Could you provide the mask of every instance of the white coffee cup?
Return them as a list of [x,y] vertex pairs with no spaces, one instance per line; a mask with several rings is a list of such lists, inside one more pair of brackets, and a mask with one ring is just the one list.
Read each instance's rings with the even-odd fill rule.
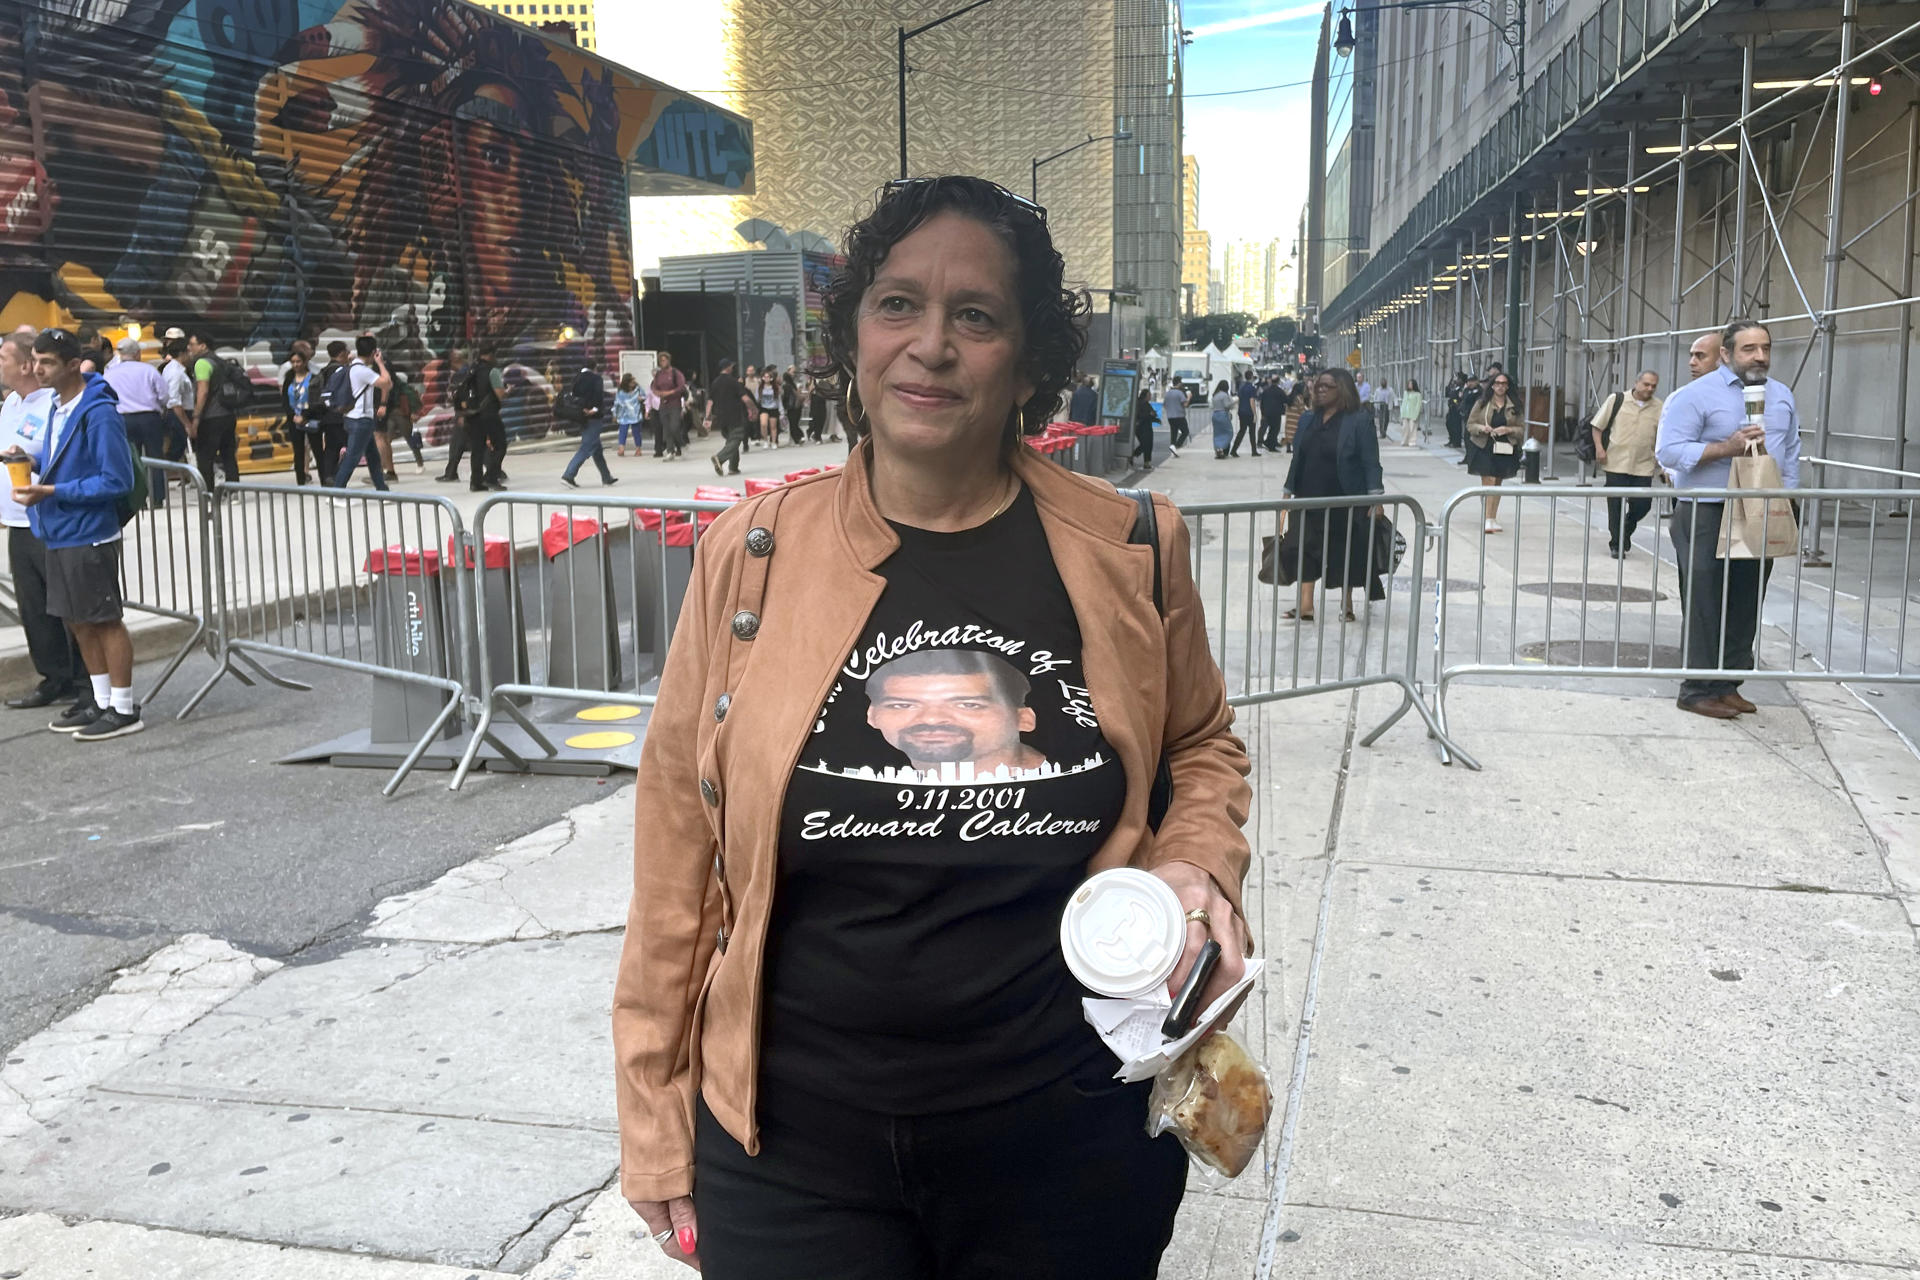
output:
[[1171,886],[1157,876],[1135,868],[1119,868],[1099,873],[1085,881],[1071,896],[1060,923],[1062,949],[1072,974],[1090,991],[1109,998],[1128,999],[1144,996],[1165,985],[1185,949],[1186,931],[1185,913]]

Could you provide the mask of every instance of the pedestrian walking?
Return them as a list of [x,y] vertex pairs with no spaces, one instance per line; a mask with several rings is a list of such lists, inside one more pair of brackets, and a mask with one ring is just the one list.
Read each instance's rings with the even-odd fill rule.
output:
[[1259,456],[1258,442],[1255,433],[1255,413],[1258,391],[1250,372],[1243,371],[1234,391],[1237,404],[1238,430],[1234,435],[1229,450],[1230,456],[1238,457],[1242,441],[1247,441],[1252,445],[1251,453],[1254,458]]
[[[1760,448],[1776,462],[1784,487],[1799,488],[1800,426],[1793,394],[1785,384],[1770,378],[1771,332],[1760,322],[1740,317],[1721,330],[1721,365],[1674,392],[1664,405],[1657,433],[1656,460],[1674,474],[1679,501],[1669,527],[1677,561],[1683,568],[1685,667],[1697,670],[1753,670],[1758,623],[1773,563],[1772,559],[1723,558],[1718,550],[1725,505],[1721,498],[1686,498],[1686,490],[1728,488],[1733,458]],[[1758,709],[1739,693],[1739,680],[1703,678],[1682,681],[1677,704],[1682,710],[1710,718],[1729,719]],[[1750,388],[1760,391],[1755,415],[1750,418],[1745,396]]]
[[465,386],[473,364],[472,353],[465,349],[454,349],[443,366],[443,370],[453,370],[446,378],[443,392],[444,400],[452,410],[453,420],[448,433],[448,452],[445,465],[435,479],[442,483],[456,483],[459,479],[459,463],[470,447],[470,436],[465,412],[459,404],[459,392]]
[[1688,357],[1690,378],[1696,380],[1721,368],[1721,357],[1723,346],[1723,337],[1720,330],[1698,336],[1690,346]]
[[[1659,383],[1658,373],[1643,370],[1629,392],[1615,392],[1595,413],[1589,425],[1594,445],[1596,462],[1603,468],[1605,487],[1650,490],[1659,466],[1655,453],[1663,401],[1656,394]],[[1648,497],[1607,498],[1610,556],[1623,560],[1631,547],[1636,526],[1651,511],[1652,499]]]
[[490,349],[478,348],[470,363],[456,378],[453,394],[454,407],[465,419],[472,458],[469,468],[470,489],[476,491],[505,489],[504,457],[506,438],[501,412],[504,389],[504,375],[496,366]]
[[212,335],[205,330],[190,330],[187,341],[195,387],[193,420],[189,431],[196,462],[209,492],[215,487],[216,470],[230,483],[239,481],[237,445],[237,414],[247,405],[246,374],[214,351]]
[[163,456],[166,461],[182,463],[188,456],[192,411],[195,400],[195,389],[188,362],[186,337],[183,330],[173,328],[168,330],[163,342],[163,356],[162,373],[169,390],[166,415],[163,421]]
[[289,350],[282,379],[282,403],[285,407],[285,433],[292,451],[296,485],[304,486],[310,483],[308,460],[311,455],[313,483],[322,484],[331,473],[325,466],[320,419],[312,410],[317,375],[310,367],[310,346],[303,341],[296,341]]
[[658,403],[658,429],[656,435],[655,457],[681,458],[687,442],[688,401],[690,386],[688,378],[674,366],[670,353],[663,351],[658,356],[656,369],[648,388]]
[[[640,388],[637,378],[630,372],[622,375],[615,392],[611,410],[617,433],[617,455],[624,457],[629,436],[634,440],[636,456],[644,454],[642,434],[643,410],[647,401],[647,393]],[[655,456],[663,456],[665,443],[665,430],[662,426],[657,429],[660,439],[660,450]]]
[[[824,385],[825,381],[818,373],[809,373],[808,378],[808,440],[814,443],[822,442],[827,428],[828,400]],[[839,439],[836,432],[833,439]]]
[[[1283,492],[1284,497],[1315,498],[1380,495],[1384,487],[1374,415],[1360,400],[1357,387],[1348,371],[1333,367],[1318,374],[1311,383],[1312,408],[1301,418]],[[1385,599],[1382,571],[1391,567],[1374,554],[1374,522],[1380,508],[1374,503],[1364,503],[1288,513],[1274,552],[1276,577],[1295,576],[1298,603],[1281,616],[1306,622],[1315,619],[1315,585],[1343,592],[1342,620],[1356,621],[1351,592],[1365,586],[1369,601]]]
[[309,391],[309,415],[319,420],[321,466],[316,478],[316,485],[327,486],[337,471],[346,446],[345,416],[353,398],[348,370],[352,362],[351,349],[343,340],[333,340],[328,345],[328,363],[317,371]]
[[712,425],[722,433],[725,444],[710,460],[716,474],[739,474],[741,456],[757,406],[743,383],[732,375],[733,360],[727,359],[722,361],[712,384],[709,402],[709,414]]
[[1091,426],[1098,423],[1098,396],[1093,378],[1089,376],[1075,380],[1069,403],[1068,420],[1076,424]]
[[[1247,762],[1209,645],[1184,520],[1164,497],[1153,500],[1164,608],[1129,537],[1142,515],[1138,503],[1045,461],[1020,442],[1052,416],[1085,339],[1045,224],[1027,203],[978,178],[895,183],[847,238],[847,262],[825,294],[823,330],[853,420],[869,438],[841,469],[749,499],[713,524],[694,567],[637,772],[634,894],[612,1003],[624,1193],[670,1256],[696,1263],[709,1280],[927,1280],[935,1276],[1147,1278],[1156,1275],[1188,1178],[1185,1152],[1143,1125],[1151,1085],[1114,1081],[1115,1059],[1093,1032],[1060,948],[1060,913],[1088,873],[1132,864],[1165,881],[1189,919],[1176,986],[1209,938],[1222,952],[1201,1004],[1244,972]],[[1162,757],[1177,781],[1157,837],[1149,831],[1150,782]],[[938,811],[976,793],[963,780],[996,778],[990,818]]]
[[1223,379],[1218,382],[1209,402],[1213,442],[1217,461],[1228,457],[1228,448],[1233,438],[1233,408],[1234,398],[1227,380]]
[[1176,379],[1169,381],[1162,395],[1162,413],[1169,428],[1169,453],[1176,459],[1179,455],[1179,448],[1188,442],[1189,432],[1187,416],[1188,395],[1182,383]]
[[1259,407],[1261,446],[1272,452],[1277,452],[1282,448],[1289,388],[1284,385],[1278,376],[1270,375],[1260,390],[1258,399]]
[[1398,407],[1402,430],[1401,444],[1405,447],[1413,447],[1414,437],[1419,428],[1424,405],[1424,398],[1417,380],[1410,378],[1402,395]]
[[1470,474],[1480,477],[1483,487],[1496,490],[1484,499],[1485,517],[1483,529],[1487,533],[1503,532],[1497,520],[1500,499],[1497,490],[1505,480],[1517,474],[1520,462],[1519,447],[1522,431],[1520,411],[1511,394],[1511,380],[1505,373],[1495,373],[1490,379],[1485,395],[1477,401],[1467,423],[1467,431],[1473,445],[1468,466]]
[[[34,688],[6,699],[7,708],[36,709],[68,701],[93,707],[90,681],[74,637],[62,621],[48,612],[48,549],[34,531],[28,510],[16,500],[12,483],[0,489],[0,525],[6,526],[14,605],[22,627],[30,661],[39,678]],[[0,341],[0,385],[4,385],[4,403],[0,403],[0,454],[38,458],[44,454],[54,392],[42,386],[35,372],[34,334],[13,332]]]
[[[120,414],[130,442],[144,458],[164,460],[166,432],[165,426],[171,394],[162,371],[144,360],[140,341],[128,336],[115,345],[115,356],[104,368],[102,375],[116,395]],[[148,505],[156,509],[165,505],[166,485],[150,485]]]
[[1372,410],[1375,420],[1378,438],[1383,440],[1388,438],[1391,412],[1396,402],[1394,394],[1388,379],[1383,378],[1374,387],[1372,393]]
[[83,350],[72,332],[53,327],[38,334],[32,346],[38,383],[53,392],[42,450],[31,458],[38,475],[29,485],[13,487],[12,500],[27,509],[32,532],[46,546],[46,613],[65,622],[80,652],[93,696],[56,717],[48,727],[89,743],[134,734],[145,728],[132,694],[133,646],[122,616],[120,505],[134,490],[132,454],[112,389],[100,374],[81,372]]
[[780,443],[780,409],[778,384],[774,370],[770,366],[760,376],[756,391],[759,423],[759,442],[769,447],[777,448]]
[[599,473],[604,487],[617,483],[606,462],[602,442],[606,418],[604,381],[589,357],[570,382],[568,393],[580,416],[581,432],[577,449],[561,475],[562,482],[570,487],[578,487],[576,476],[582,465],[591,458]]
[[422,398],[416,385],[403,370],[388,364],[393,386],[379,398],[377,427],[375,439],[387,480],[395,483],[399,478],[393,459],[393,442],[397,440],[411,448],[417,471],[425,469],[420,436],[414,425],[422,406]]
[[1445,420],[1447,443],[1450,448],[1463,448],[1466,410],[1463,406],[1466,392],[1467,379],[1465,374],[1456,370],[1450,379],[1443,393],[1446,407]]
[[1153,466],[1152,456],[1156,417],[1151,390],[1143,388],[1135,400],[1132,416],[1132,427],[1134,443],[1129,460],[1139,458],[1144,470],[1151,470]]
[[388,484],[375,442],[376,424],[375,394],[389,391],[393,384],[374,336],[362,334],[354,343],[355,356],[345,372],[349,399],[344,411],[346,446],[333,480],[333,488],[345,490],[356,468],[364,458],[374,489],[386,493]]

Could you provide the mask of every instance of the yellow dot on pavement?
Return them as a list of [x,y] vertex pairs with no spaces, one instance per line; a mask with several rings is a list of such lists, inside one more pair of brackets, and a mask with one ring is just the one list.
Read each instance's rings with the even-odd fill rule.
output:
[[601,722],[608,721],[622,721],[638,717],[642,713],[639,707],[611,705],[588,707],[578,712],[576,718],[583,721]]
[[619,731],[600,731],[576,735],[565,740],[565,746],[585,750],[608,749],[628,745],[636,741],[636,735]]

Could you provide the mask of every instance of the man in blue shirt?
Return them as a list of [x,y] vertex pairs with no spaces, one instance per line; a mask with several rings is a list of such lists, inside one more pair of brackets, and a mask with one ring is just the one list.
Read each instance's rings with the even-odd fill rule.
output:
[[[1751,319],[1735,319],[1722,332],[1721,365],[1675,392],[1666,402],[1658,430],[1656,457],[1671,472],[1682,499],[1669,527],[1680,567],[1685,611],[1684,666],[1700,669],[1753,670],[1755,639],[1771,561],[1720,558],[1717,553],[1724,503],[1720,497],[1685,499],[1684,490],[1727,488],[1733,459],[1758,442],[1777,462],[1785,487],[1799,487],[1800,429],[1791,389],[1769,377],[1771,337],[1767,327]],[[1683,680],[1677,706],[1708,718],[1729,719],[1757,708],[1738,693],[1738,680]],[[1748,385],[1765,386],[1764,426],[1748,422],[1743,393]]]
[[1238,428],[1229,451],[1231,456],[1238,457],[1241,443],[1246,440],[1251,444],[1253,457],[1260,456],[1258,437],[1254,437],[1255,415],[1255,406],[1258,390],[1250,372],[1243,371],[1235,390],[1238,406]]
[[1070,399],[1068,421],[1084,425],[1097,425],[1098,413],[1098,397],[1092,377],[1086,377],[1074,386]]

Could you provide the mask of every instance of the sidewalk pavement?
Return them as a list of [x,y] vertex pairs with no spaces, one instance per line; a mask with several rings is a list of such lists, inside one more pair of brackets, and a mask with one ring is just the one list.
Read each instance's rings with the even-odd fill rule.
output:
[[[1846,688],[1798,689],[1738,723],[1707,722],[1675,712],[1670,688],[1465,684],[1451,696],[1452,725],[1487,769],[1444,768],[1411,718],[1368,749],[1356,741],[1398,698],[1384,687],[1269,703],[1240,722],[1257,767],[1247,911],[1275,970],[1241,1016],[1241,1032],[1265,1059],[1280,1104],[1260,1163],[1223,1191],[1192,1190],[1162,1276],[1503,1280],[1537,1276],[1859,1278],[1920,1272],[1920,1013],[1915,925],[1920,906],[1920,759]],[[210,939],[188,938],[123,977],[107,995],[9,1053],[0,1074],[0,1207],[0,1271],[38,1280],[167,1276],[436,1280],[524,1273],[543,1280],[676,1276],[617,1195],[607,1011],[626,895],[631,793],[625,789],[379,907],[359,939],[278,969]],[[1257,464],[1186,457],[1155,470],[1150,482],[1187,501],[1277,493],[1283,457]],[[1389,450],[1390,486],[1440,496],[1460,473],[1432,454]]]

